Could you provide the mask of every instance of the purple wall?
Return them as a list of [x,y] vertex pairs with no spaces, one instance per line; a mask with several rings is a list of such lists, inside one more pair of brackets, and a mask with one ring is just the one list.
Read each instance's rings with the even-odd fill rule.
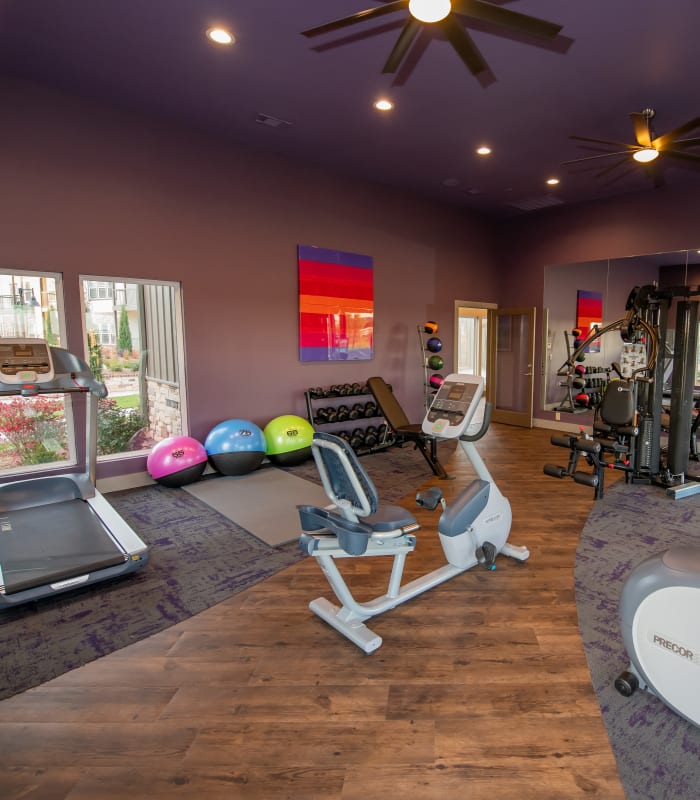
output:
[[[305,414],[303,392],[307,387],[359,381],[378,373],[390,381],[411,419],[420,420],[423,398],[423,367],[416,326],[428,318],[440,322],[446,363],[452,366],[454,298],[497,302],[499,290],[492,249],[494,238],[490,224],[452,208],[409,199],[401,192],[369,185],[233,147],[230,143],[58,95],[28,84],[0,82],[4,106],[0,158],[3,189],[0,205],[1,266],[64,273],[69,349],[82,350],[79,274],[176,280],[183,284],[190,431],[201,440],[218,421],[236,416],[263,425],[281,413]],[[375,358],[371,361],[302,364],[298,357],[298,312],[296,246],[300,243],[372,255],[375,269]],[[144,458],[135,463],[101,467],[102,477],[144,468]]]
[[[423,378],[416,326],[429,318],[440,322],[446,364],[452,366],[454,299],[542,307],[544,267],[551,265],[699,246],[700,197],[665,188],[593,204],[552,209],[498,224],[453,208],[412,199],[403,193],[237,148],[230,143],[145,118],[95,106],[29,84],[4,80],[0,82],[3,104],[0,156],[3,190],[0,202],[0,236],[3,267],[63,272],[70,348],[82,349],[79,274],[181,281],[183,289],[191,434],[202,439],[215,423],[230,416],[250,419],[262,426],[279,413],[305,413],[303,391],[310,386],[359,381],[378,373],[391,382],[411,418],[418,420],[422,412]],[[298,358],[296,245],[300,243],[372,255],[375,267],[375,357],[371,362],[302,364]],[[102,476],[144,468],[144,458],[101,469]],[[540,384],[535,387],[536,417],[549,418],[540,408]],[[541,356],[541,326],[537,323],[537,375]]]

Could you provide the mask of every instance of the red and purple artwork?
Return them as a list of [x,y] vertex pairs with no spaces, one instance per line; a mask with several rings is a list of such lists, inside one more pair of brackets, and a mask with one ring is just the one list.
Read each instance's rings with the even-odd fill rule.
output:
[[298,245],[299,306],[300,320],[300,361],[365,360],[373,358],[373,257],[310,246]]
[[[602,325],[602,293],[582,290],[577,290],[576,326],[581,330],[580,339],[586,339],[587,338],[593,325]],[[596,339],[585,349],[589,352],[600,352],[600,339]]]

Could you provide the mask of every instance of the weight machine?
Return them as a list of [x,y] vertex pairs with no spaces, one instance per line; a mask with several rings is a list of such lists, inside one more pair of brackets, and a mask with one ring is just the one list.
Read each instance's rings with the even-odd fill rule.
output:
[[[623,377],[618,364],[612,365],[622,380],[610,382],[594,419],[592,435],[582,432],[577,436],[565,434],[553,435],[552,444],[570,449],[569,464],[565,467],[549,464],[544,466],[545,474],[558,478],[571,477],[574,481],[594,488],[596,499],[602,497],[605,471],[611,468],[624,470],[626,482],[645,482],[663,486],[668,494],[677,498],[700,492],[700,484],[686,474],[691,445],[697,426],[697,418],[693,420],[695,368],[698,342],[698,301],[690,298],[700,295],[700,288],[685,286],[660,289],[655,285],[635,286],[627,299],[625,316],[606,326],[594,326],[589,335],[567,359],[558,372],[562,376],[571,376],[577,359],[593,340],[611,331],[619,330],[623,342],[643,342],[646,348],[646,362]],[[669,313],[674,300],[676,318],[670,390],[664,381],[668,366],[665,354],[670,351],[668,344]],[[661,445],[664,398],[668,395],[670,400],[667,448],[662,451]],[[623,401],[614,402],[609,393],[630,391]],[[589,472],[578,468],[581,458],[593,469]]]

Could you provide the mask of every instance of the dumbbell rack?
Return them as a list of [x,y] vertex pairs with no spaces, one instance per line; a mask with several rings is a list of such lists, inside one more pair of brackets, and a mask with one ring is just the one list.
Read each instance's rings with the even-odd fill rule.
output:
[[383,450],[395,443],[394,437],[377,407],[374,398],[365,385],[355,384],[334,385],[327,388],[318,387],[308,389],[305,393],[308,418],[315,430],[320,430],[340,436],[348,441],[358,455],[362,455]]

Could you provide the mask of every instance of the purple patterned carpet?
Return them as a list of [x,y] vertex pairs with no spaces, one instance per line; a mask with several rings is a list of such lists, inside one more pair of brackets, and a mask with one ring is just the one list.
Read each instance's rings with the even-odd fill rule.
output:
[[[697,544],[700,539],[700,495],[674,500],[659,486],[631,485],[621,482],[612,486],[601,500],[597,501],[582,532],[576,558],[575,577],[578,618],[591,676],[617,762],[620,776],[629,800],[696,800],[700,795],[700,729],[680,717],[649,693],[638,691],[630,698],[624,698],[614,688],[613,681],[628,665],[618,619],[618,604],[624,580],[639,562],[676,544]],[[688,611],[698,615],[698,609]]]
[[[154,634],[213,605],[292,564],[304,557],[295,542],[275,548],[267,545],[182,489],[170,489],[155,485],[108,494],[108,499],[151,549],[149,563],[141,570],[117,580],[105,582],[0,613],[0,700],[44,682],[74,668]],[[383,501],[395,502],[414,490],[431,475],[422,456],[411,447],[395,448],[361,458],[361,462],[376,484]],[[313,460],[289,470],[302,478],[321,483]],[[453,448],[445,444],[445,460]]]

